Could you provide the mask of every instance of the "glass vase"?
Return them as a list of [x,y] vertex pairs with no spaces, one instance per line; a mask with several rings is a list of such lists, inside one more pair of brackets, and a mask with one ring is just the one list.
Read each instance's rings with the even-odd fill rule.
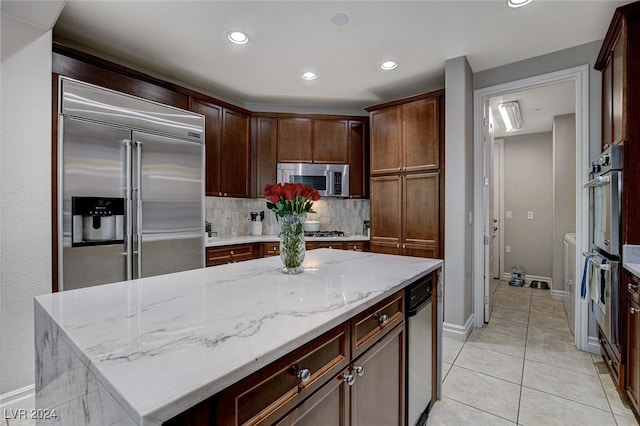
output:
[[286,274],[297,274],[303,272],[302,264],[306,253],[305,240],[303,229],[303,224],[307,218],[305,213],[300,215],[289,215],[283,216],[278,219],[281,228],[280,239],[280,256],[284,266],[282,272]]

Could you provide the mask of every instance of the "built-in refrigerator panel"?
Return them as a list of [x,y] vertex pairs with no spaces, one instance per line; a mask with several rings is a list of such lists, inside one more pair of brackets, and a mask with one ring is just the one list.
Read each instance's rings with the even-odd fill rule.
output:
[[122,128],[68,117],[63,117],[59,124],[61,136],[64,141],[60,146],[61,170],[61,201],[61,214],[59,219],[62,230],[59,236],[59,246],[63,252],[59,265],[62,289],[67,290],[119,281],[127,279],[127,265],[126,242],[122,242],[110,244],[106,241],[100,241],[91,246],[73,247],[72,243],[73,231],[72,202],[74,197],[125,198],[127,155],[126,141],[130,139],[131,131]]
[[140,222],[133,225],[136,230],[135,236],[140,242],[135,257],[139,257],[139,278],[198,268],[204,265],[203,236],[204,210],[202,200],[204,176],[203,152],[204,148],[202,144],[147,133],[133,132],[134,158],[134,188],[138,189],[139,199],[134,201]]

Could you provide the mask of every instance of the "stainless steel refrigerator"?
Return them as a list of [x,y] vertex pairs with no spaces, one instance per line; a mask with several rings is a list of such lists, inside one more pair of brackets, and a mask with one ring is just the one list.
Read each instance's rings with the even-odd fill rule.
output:
[[204,267],[204,116],[66,78],[59,78],[58,163],[58,289],[66,290]]

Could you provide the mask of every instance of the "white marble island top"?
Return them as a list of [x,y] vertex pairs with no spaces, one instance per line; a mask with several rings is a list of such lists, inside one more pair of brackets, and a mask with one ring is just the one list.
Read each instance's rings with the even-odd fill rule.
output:
[[325,249],[307,252],[303,274],[291,276],[282,274],[280,257],[274,257],[40,296],[35,299],[36,315],[56,324],[60,336],[88,369],[127,412],[134,424],[160,424],[254,372],[378,302],[422,276],[442,266],[439,260]]

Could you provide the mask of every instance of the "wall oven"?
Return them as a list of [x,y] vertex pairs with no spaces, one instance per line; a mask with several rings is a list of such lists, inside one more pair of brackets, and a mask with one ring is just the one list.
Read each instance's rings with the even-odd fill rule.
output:
[[322,197],[349,197],[349,165],[345,164],[318,164],[296,163],[277,163],[277,183],[301,183],[309,185],[317,190]]
[[610,346],[619,348],[619,326],[621,295],[620,289],[621,224],[622,168],[622,145],[606,146],[604,151],[596,161],[592,163],[591,179],[585,186],[592,189],[592,243],[593,251],[587,255],[589,284],[594,317]]

